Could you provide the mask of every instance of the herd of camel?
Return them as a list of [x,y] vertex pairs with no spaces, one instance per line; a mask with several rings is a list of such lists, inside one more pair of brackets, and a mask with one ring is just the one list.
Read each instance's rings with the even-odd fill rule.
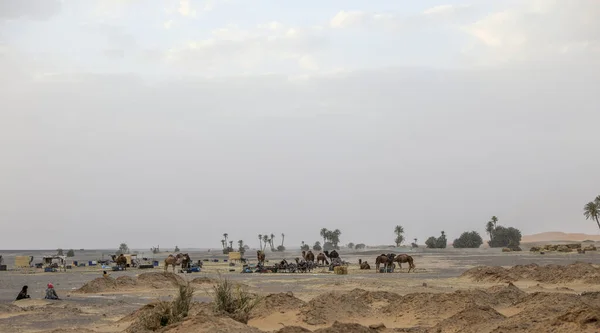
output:
[[[377,272],[381,272],[380,268],[383,264],[384,271],[388,271],[391,266],[394,269],[396,262],[401,270],[403,263],[408,263],[409,267],[408,273],[415,270],[414,260],[412,256],[405,254],[398,255],[391,253],[387,254],[382,254],[376,257],[375,262]],[[297,264],[309,263],[308,267],[316,261],[317,265],[330,265],[329,261],[330,259],[333,265],[342,264],[338,252],[334,250],[330,252],[326,251],[320,253],[315,257],[314,253],[310,250],[306,251],[302,251],[302,263],[296,257],[296,262]],[[259,250],[257,253],[257,259],[260,265],[264,264],[266,257],[265,252]],[[367,261],[363,261],[359,259],[360,270],[369,270],[370,266]],[[288,263],[283,260],[282,263]]]

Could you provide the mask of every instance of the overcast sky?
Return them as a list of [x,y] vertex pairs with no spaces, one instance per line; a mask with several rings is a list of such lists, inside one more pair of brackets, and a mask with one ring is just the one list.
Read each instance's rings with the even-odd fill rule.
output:
[[0,248],[115,248],[124,240],[131,248],[168,247],[219,247],[222,233],[257,247],[257,234],[274,233],[278,244],[284,232],[288,248],[320,240],[319,228],[341,229],[343,243],[392,244],[394,225],[404,225],[407,239],[424,239],[445,230],[451,240],[471,229],[482,233],[491,215],[498,215],[501,224],[518,227],[526,234],[549,231],[598,233],[596,224],[583,218],[582,207],[600,192],[600,0],[405,1],[389,0],[282,1],[278,0],[149,1],[121,0],[0,0]]

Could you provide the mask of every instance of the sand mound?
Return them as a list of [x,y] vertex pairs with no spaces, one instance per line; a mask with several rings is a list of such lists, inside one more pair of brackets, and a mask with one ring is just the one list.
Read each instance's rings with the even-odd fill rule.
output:
[[85,284],[74,292],[83,293],[97,293],[109,291],[113,291],[117,290],[118,286],[116,280],[110,277],[99,277]]
[[199,278],[194,278],[191,282],[191,283],[196,284],[215,284],[219,281],[217,280],[212,278],[206,277],[197,277]]
[[292,311],[296,311],[300,309],[306,305],[305,302],[295,297],[292,292],[285,293],[271,294],[262,299],[258,305],[254,308],[251,314],[251,318],[262,317],[267,316],[273,313],[279,312]]
[[519,333],[532,332],[579,332],[588,333],[597,332],[600,328],[600,309],[595,307],[589,307],[581,304],[571,306],[561,310],[553,307],[547,308],[545,312],[539,311],[534,313],[531,311],[524,311],[507,319],[498,326],[493,332],[497,333],[504,332],[515,332]]
[[42,333],[96,333],[96,331],[91,330],[83,328],[60,328],[58,329],[54,329],[54,330],[39,332]]
[[506,318],[505,316],[488,306],[473,306],[467,308],[452,316],[442,321],[435,326],[431,331],[438,333],[455,333],[459,332],[464,333],[477,333],[485,331],[495,327]]
[[311,332],[311,331],[305,328],[297,326],[287,326],[275,332],[276,333],[300,333]]
[[137,279],[138,284],[159,289],[171,288],[186,284],[186,282],[183,278],[178,275],[173,273],[168,273],[150,272],[148,273],[144,273],[139,275]]
[[360,289],[355,289],[348,292],[333,292],[320,295],[310,301],[306,305],[301,311],[301,317],[304,322],[311,325],[320,325],[329,323],[332,318],[341,319],[351,317],[373,317],[378,315],[383,316],[380,311],[383,308],[402,299],[400,295],[388,292],[373,292]]
[[313,331],[316,333],[346,333],[350,332],[355,333],[376,333],[379,331],[354,323],[342,323],[335,321],[331,327],[323,328]]
[[433,319],[445,318],[453,315],[469,307],[478,306],[496,306],[500,304],[494,295],[482,290],[476,289],[474,290],[459,290],[452,293],[419,293],[409,294],[403,297],[398,301],[383,309],[383,313],[394,316],[409,316]]
[[539,266],[535,264],[525,265],[520,265],[507,269],[500,267],[496,267],[482,266],[471,269],[462,274],[462,277],[467,278],[479,282],[512,282],[520,280],[530,280],[545,283],[564,283],[578,281],[593,284],[600,283],[600,268],[588,263],[576,263],[567,266],[555,265]]
[[119,288],[126,287],[132,287],[136,285],[136,279],[133,278],[129,276],[119,276],[115,281],[117,285]]
[[215,316],[201,314],[190,318],[182,322],[165,328],[162,332],[165,333],[264,333],[257,329],[233,320],[227,317]]
[[0,313],[12,313],[24,311],[22,308],[16,305],[12,304],[0,304]]
[[502,305],[510,305],[518,303],[522,301],[527,295],[527,293],[523,291],[510,282],[507,286],[495,286],[488,289],[487,288],[487,292],[494,296],[497,302]]

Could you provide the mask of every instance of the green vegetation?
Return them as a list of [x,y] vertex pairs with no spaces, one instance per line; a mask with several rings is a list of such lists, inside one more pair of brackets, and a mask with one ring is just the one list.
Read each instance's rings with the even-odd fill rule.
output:
[[473,231],[469,232],[463,232],[459,238],[454,240],[453,245],[454,248],[478,248],[483,244],[483,240],[481,236],[476,231]]
[[396,245],[396,247],[398,247],[404,242],[404,238],[403,233],[404,235],[404,230],[402,226],[398,225],[397,225],[394,230],[394,232],[396,235],[395,241]]
[[595,199],[584,206],[584,215],[586,218],[586,220],[595,220],[599,228],[600,228],[600,220],[599,222],[600,214],[600,195],[595,198]]
[[487,241],[491,248],[496,248],[500,247],[505,248],[515,249],[519,248],[520,243],[522,236],[520,230],[512,227],[505,227],[498,224],[498,218],[494,215],[486,225],[486,231],[490,236],[490,241]]
[[247,324],[250,313],[255,306],[262,300],[257,296],[251,294],[238,285],[235,285],[227,279],[220,278],[213,288],[214,293],[213,300],[213,304],[215,312],[224,315],[226,315],[237,321]]
[[447,246],[447,240],[444,231],[441,231],[441,236],[437,238],[433,237],[429,237],[425,243],[428,249],[429,248],[446,248]]

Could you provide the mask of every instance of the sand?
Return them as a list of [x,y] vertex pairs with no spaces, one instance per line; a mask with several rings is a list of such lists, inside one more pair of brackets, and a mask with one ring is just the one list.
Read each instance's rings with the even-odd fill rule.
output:
[[[557,254],[543,256],[527,252],[504,254],[494,249],[468,250],[450,250],[413,253],[419,272],[383,274],[358,269],[357,258],[372,260],[372,253],[341,253],[350,263],[348,275],[334,275],[324,269],[312,274],[250,274],[230,273],[228,264],[206,263],[202,273],[188,274],[165,273],[161,270],[130,270],[112,273],[113,277],[105,278],[86,271],[75,271],[59,274],[0,272],[0,278],[7,289],[0,289],[0,331],[29,333],[48,332],[60,333],[81,332],[88,333],[145,332],[142,320],[161,302],[171,302],[179,286],[188,282],[197,290],[188,317],[182,322],[158,328],[156,332],[170,333],[181,332],[248,332],[252,333],[269,332],[289,333],[312,332],[441,332],[597,332],[600,328],[600,286],[598,282],[600,255]],[[219,276],[229,279],[261,297],[261,301],[251,313],[248,325],[214,313],[211,301],[213,285],[218,282]],[[63,301],[49,301],[40,299],[45,285],[50,279],[57,287]],[[23,284],[29,284],[33,299],[14,302],[14,292]]]

